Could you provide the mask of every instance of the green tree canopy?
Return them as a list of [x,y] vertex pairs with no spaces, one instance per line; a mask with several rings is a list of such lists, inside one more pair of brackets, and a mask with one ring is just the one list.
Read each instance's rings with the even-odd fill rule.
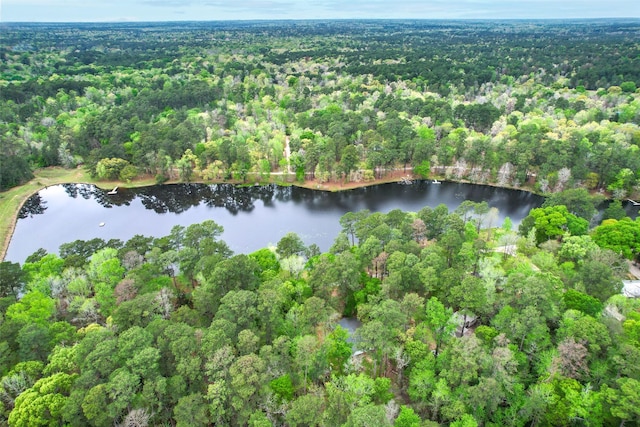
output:
[[631,259],[640,252],[640,221],[635,221],[628,218],[624,218],[618,221],[614,219],[605,220],[598,226],[593,229],[591,235],[595,243],[600,247],[610,249],[615,252],[621,254],[627,259]]

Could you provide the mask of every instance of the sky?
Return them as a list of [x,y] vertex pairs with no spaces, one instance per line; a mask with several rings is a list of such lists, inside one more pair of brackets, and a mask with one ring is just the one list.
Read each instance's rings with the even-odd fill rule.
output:
[[0,22],[106,22],[141,21],[194,21],[280,19],[407,19],[524,19],[619,18],[640,18],[640,0],[0,0]]

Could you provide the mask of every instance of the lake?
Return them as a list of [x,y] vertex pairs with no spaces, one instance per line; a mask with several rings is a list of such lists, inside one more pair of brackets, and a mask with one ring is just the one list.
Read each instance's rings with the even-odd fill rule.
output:
[[528,192],[477,185],[446,182],[417,181],[412,184],[391,183],[338,192],[330,192],[272,185],[240,187],[229,184],[178,184],[119,190],[114,196],[94,186],[85,184],[62,184],[43,189],[28,200],[21,212],[5,260],[21,263],[38,248],[57,254],[60,244],[80,239],[87,240],[94,238],[127,240],[137,234],[158,237],[168,235],[174,225],[186,226],[211,219],[225,228],[221,237],[235,253],[249,253],[276,243],[288,232],[296,232],[307,245],[314,243],[323,251],[328,250],[341,229],[338,219],[347,212],[367,209],[373,212],[388,212],[394,209],[416,212],[426,206],[434,207],[444,203],[452,212],[463,200],[484,201],[499,210],[499,217],[495,225],[500,225],[508,216],[516,227],[532,208],[539,207],[545,199]]

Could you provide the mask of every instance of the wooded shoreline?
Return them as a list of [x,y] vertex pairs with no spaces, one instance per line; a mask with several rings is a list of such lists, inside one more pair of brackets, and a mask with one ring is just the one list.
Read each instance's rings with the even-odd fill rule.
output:
[[[60,184],[73,183],[94,185],[107,191],[116,187],[123,188],[139,188],[149,186],[182,183],[179,179],[169,180],[162,184],[157,184],[152,177],[144,177],[131,182],[108,181],[93,179],[85,169],[65,169],[58,167],[51,167],[36,170],[34,178],[22,185],[0,193],[0,243],[0,261],[4,261],[9,246],[16,226],[20,210],[24,204],[30,197],[46,187]],[[400,182],[408,176],[412,179],[423,179],[414,176],[411,170],[400,169],[386,174],[382,177],[373,180],[357,182],[353,181],[345,182],[337,182],[333,181],[320,183],[316,180],[308,180],[304,182],[292,181],[279,181],[273,180],[261,184],[293,185],[303,188],[320,191],[343,191],[388,183]],[[447,180],[451,181],[519,190],[538,194],[529,187],[503,187],[488,183],[479,184],[464,180]],[[223,183],[241,185],[247,185],[247,182],[239,182],[232,180],[193,180],[192,183],[213,184]],[[439,181],[445,178],[438,176]],[[291,173],[292,178],[296,177]]]

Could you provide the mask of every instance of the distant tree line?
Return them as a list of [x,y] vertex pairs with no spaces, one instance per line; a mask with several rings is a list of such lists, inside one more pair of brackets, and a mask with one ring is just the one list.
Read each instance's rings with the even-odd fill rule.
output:
[[[639,55],[634,36],[638,24],[612,21],[509,23],[501,22],[469,23],[331,21],[292,23],[213,23],[164,25],[9,25],[4,29],[5,45],[0,52],[0,137],[2,141],[0,188],[5,189],[27,180],[35,167],[83,165],[100,179],[106,162],[130,166],[119,179],[130,180],[141,174],[155,175],[159,183],[167,179],[261,181],[272,179],[271,173],[292,173],[297,180],[340,181],[369,181],[395,170],[508,186],[529,186],[540,192],[552,192],[575,186],[604,191],[620,199],[637,191],[640,134]],[[287,143],[291,154],[284,156]]]

